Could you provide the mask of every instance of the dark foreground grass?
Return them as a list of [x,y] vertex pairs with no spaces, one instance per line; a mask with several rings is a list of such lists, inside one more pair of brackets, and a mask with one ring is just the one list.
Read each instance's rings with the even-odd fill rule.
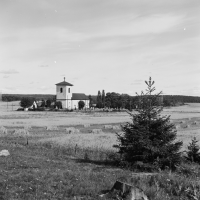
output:
[[[161,172],[152,176],[145,176],[142,172],[139,176],[128,170],[124,170],[116,167],[109,156],[97,156],[105,153],[94,151],[92,156],[92,150],[75,149],[77,150],[62,147],[62,148],[49,144],[44,144],[36,143],[33,141],[26,145],[24,138],[14,137],[0,137],[0,150],[5,149],[9,150],[11,155],[7,157],[0,157],[0,200],[29,199],[39,199],[43,200],[48,199],[68,199],[72,200],[79,199],[99,199],[98,194],[105,190],[110,189],[118,178],[138,186],[144,190],[144,191],[151,200],[186,200],[191,199],[195,200],[200,199],[200,186],[199,181],[200,173],[200,169],[198,165],[183,165],[178,169],[176,173]],[[85,152],[89,153],[86,156]]]

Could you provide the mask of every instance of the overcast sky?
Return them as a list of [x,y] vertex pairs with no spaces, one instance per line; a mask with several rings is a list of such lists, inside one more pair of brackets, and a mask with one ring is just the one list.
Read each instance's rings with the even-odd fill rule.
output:
[[4,93],[27,94],[55,94],[55,84],[62,81],[65,76],[66,81],[73,84],[73,91],[88,94],[94,94],[103,89],[107,92],[127,93],[131,95],[146,89],[144,81],[151,76],[158,92],[162,90],[164,94],[171,94],[200,96],[200,0],[176,0],[172,1],[166,0],[0,0],[0,91]]

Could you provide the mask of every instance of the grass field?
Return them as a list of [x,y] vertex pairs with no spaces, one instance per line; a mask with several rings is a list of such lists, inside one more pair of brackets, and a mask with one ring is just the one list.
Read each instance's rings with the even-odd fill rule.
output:
[[[194,195],[200,200],[199,187],[200,167],[195,165],[191,166],[183,165],[177,173],[163,172],[151,177],[143,176],[139,176],[131,171],[117,167],[115,161],[116,157],[115,150],[112,146],[117,143],[115,132],[121,130],[105,129],[104,126],[109,124],[115,126],[130,120],[128,113],[77,113],[55,112],[20,112],[5,109],[5,102],[0,104],[0,126],[4,126],[7,130],[7,134],[1,134],[0,141],[0,150],[6,149],[10,151],[10,156],[6,157],[0,157],[0,199],[86,199],[99,199],[98,194],[105,190],[109,190],[117,179],[125,180],[142,188],[149,197],[149,199],[161,200],[172,199],[196,199],[191,196]],[[164,110],[163,114],[167,115],[170,114],[172,121],[177,127],[178,135],[178,139],[183,140],[185,149],[193,136],[200,140],[200,104],[187,104],[189,105]],[[67,134],[66,128],[73,127],[77,128],[81,132],[76,134]],[[29,134],[24,133],[16,130],[24,129],[24,127],[28,129]],[[102,133],[91,133],[93,129],[102,129]],[[90,124],[89,128],[83,126]],[[136,173],[139,170],[135,169]]]

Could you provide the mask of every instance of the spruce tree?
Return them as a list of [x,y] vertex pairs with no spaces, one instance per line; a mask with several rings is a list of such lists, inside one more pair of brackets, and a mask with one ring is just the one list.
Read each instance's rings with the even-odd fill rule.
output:
[[200,160],[200,154],[199,150],[200,148],[197,143],[198,143],[198,139],[197,141],[196,137],[194,137],[191,142],[187,148],[188,148],[187,155],[187,159],[192,162],[198,162],[199,164]]
[[130,114],[132,121],[122,125],[122,133],[117,133],[119,144],[114,146],[119,149],[119,152],[122,156],[122,161],[129,164],[133,164],[139,161],[143,163],[155,164],[161,168],[163,168],[166,166],[173,168],[181,162],[181,156],[180,149],[183,143],[179,141],[175,141],[177,134],[176,128],[170,121],[170,116],[161,116],[161,112],[163,108],[159,103],[158,99],[162,92],[155,94],[152,93],[155,91],[154,82],[150,77],[148,83],[146,80],[145,82],[147,86],[146,93],[142,91],[140,95],[137,94],[137,103],[136,114],[126,111]]

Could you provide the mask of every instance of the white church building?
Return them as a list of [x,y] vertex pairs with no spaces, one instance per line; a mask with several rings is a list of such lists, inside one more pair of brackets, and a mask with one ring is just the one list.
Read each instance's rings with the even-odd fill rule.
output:
[[72,93],[72,84],[65,81],[65,79],[64,77],[64,81],[56,84],[56,101],[58,101],[62,102],[62,108],[67,109],[78,109],[79,107],[78,105],[79,101],[84,101],[85,105],[84,109],[85,108],[89,108],[89,98],[83,93]]

